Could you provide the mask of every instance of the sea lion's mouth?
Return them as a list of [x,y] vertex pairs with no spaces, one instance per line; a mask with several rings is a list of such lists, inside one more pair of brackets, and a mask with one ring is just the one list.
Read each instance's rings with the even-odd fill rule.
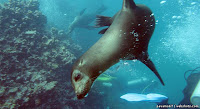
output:
[[77,99],[83,99],[84,97],[84,95],[82,94],[78,95],[77,94]]
[[76,92],[77,99],[81,99],[84,98],[84,94]]
[[[87,94],[88,88],[83,87],[83,85],[78,87],[77,88],[77,89],[75,93],[76,93],[78,99],[80,99],[84,98]],[[87,87],[87,82],[86,85]]]

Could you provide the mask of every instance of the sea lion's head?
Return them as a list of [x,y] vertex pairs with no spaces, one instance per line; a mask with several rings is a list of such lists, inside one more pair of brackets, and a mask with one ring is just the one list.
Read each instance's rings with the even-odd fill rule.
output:
[[72,85],[74,89],[78,99],[81,99],[85,97],[89,91],[91,87],[93,82],[92,81],[89,76],[82,72],[78,70],[74,70],[72,73],[71,77],[72,83]]

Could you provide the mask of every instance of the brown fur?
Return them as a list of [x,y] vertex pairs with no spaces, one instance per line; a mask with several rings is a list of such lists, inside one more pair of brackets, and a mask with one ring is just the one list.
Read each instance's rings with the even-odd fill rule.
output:
[[[74,65],[72,72],[72,83],[73,85],[78,98],[83,98],[88,92],[95,79],[102,73],[113,65],[117,63],[120,59],[137,59],[139,60],[149,67],[158,77],[161,81],[162,83],[162,80],[149,57],[147,52],[149,41],[153,33],[155,26],[155,20],[150,9],[147,7],[143,5],[132,6],[128,6],[131,4],[126,5],[124,4],[122,10],[121,10],[116,14],[112,23],[100,40],[93,45],[87,52],[83,54],[80,58]],[[124,3],[126,2],[130,2],[133,0],[124,0]],[[77,74],[81,77],[77,79]],[[75,77],[77,80],[75,82]],[[80,88],[79,86],[84,86]],[[85,82],[82,81],[87,81]]]

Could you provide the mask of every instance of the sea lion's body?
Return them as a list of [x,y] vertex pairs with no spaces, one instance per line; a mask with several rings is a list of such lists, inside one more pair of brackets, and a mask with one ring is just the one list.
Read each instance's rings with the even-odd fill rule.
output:
[[[148,45],[150,39],[155,27],[155,20],[153,15],[151,11],[148,7],[141,5],[137,5],[131,0],[124,0],[123,8],[113,17],[115,18],[110,18],[112,22],[110,26],[100,40],[96,43],[84,54],[80,58],[75,64],[73,68],[72,77],[72,82],[76,93],[78,98],[82,98],[86,95],[94,81],[98,76],[110,67],[118,62],[122,59],[129,59],[127,60],[137,59],[141,61],[151,69],[158,77],[161,81],[163,83],[155,67],[149,58],[147,53]],[[79,81],[79,76],[81,78]],[[129,6],[134,5],[136,6]]]
[[[146,52],[146,49],[148,45],[149,40],[149,36],[151,36],[153,32],[154,26],[149,28],[150,31],[146,35],[142,36],[146,30],[148,29],[137,25],[142,24],[145,19],[144,18],[136,19],[132,19],[134,16],[138,14],[138,13],[126,11],[121,10],[121,11],[117,13],[116,18],[112,24],[101,39],[96,43],[81,57],[79,61],[81,61],[87,64],[83,64],[80,68],[82,71],[87,68],[88,68],[94,73],[90,73],[87,70],[89,76],[90,75],[96,75],[98,76],[100,74],[99,71],[103,72],[111,66],[119,61],[119,60],[127,57],[127,55],[134,54],[135,57],[139,57],[137,56],[142,53],[142,51]],[[135,37],[133,31],[135,30],[141,30],[141,32],[139,33],[135,31],[135,35],[138,34],[138,37]],[[154,17],[152,17],[152,22],[149,26],[155,22]],[[150,17],[151,13],[148,13],[148,17]],[[141,17],[145,17],[144,16],[143,14],[142,16],[140,12]],[[142,45],[144,46],[137,46],[139,45],[143,44]],[[137,23],[134,22],[138,21],[137,22]],[[138,40],[140,41],[135,41]]]
[[73,31],[74,29],[78,28],[93,29],[94,27],[90,25],[95,19],[96,15],[96,14],[100,14],[106,10],[105,6],[102,5],[100,8],[95,11],[96,12],[84,14],[86,10],[86,8],[84,9],[77,15],[69,26],[68,28],[67,35],[70,35]]
[[85,15],[79,15],[74,18],[73,22],[69,25],[68,30],[67,34],[68,33],[70,33],[76,28],[84,28],[88,29],[93,28],[93,27],[89,25],[95,18],[96,17],[92,14],[89,14]]

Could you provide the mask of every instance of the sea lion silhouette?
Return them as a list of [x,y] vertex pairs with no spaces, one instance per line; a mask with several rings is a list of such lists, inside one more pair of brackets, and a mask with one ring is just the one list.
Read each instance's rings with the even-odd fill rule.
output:
[[72,33],[74,29],[78,28],[82,28],[89,29],[89,30],[94,28],[94,26],[90,26],[89,24],[95,20],[96,14],[100,14],[106,10],[106,7],[103,5],[99,7],[95,12],[84,14],[86,10],[86,8],[85,8],[75,17],[73,21],[69,26],[67,32],[67,36],[68,36]]
[[110,27],[105,29],[100,32],[105,34],[85,53],[78,60],[74,65],[72,71],[71,77],[72,81],[72,85],[74,89],[78,99],[84,98],[84,97],[89,91],[93,83],[98,76],[110,67],[118,62],[123,59],[130,60],[136,59],[139,60],[152,70],[159,79],[164,86],[164,83],[156,69],[153,63],[150,59],[147,51],[148,47],[149,41],[153,33],[155,26],[155,20],[154,16],[151,11],[147,6],[141,5],[136,5],[133,0],[123,0],[123,6],[121,10],[116,14],[112,17],[98,16],[97,27],[108,26]]

